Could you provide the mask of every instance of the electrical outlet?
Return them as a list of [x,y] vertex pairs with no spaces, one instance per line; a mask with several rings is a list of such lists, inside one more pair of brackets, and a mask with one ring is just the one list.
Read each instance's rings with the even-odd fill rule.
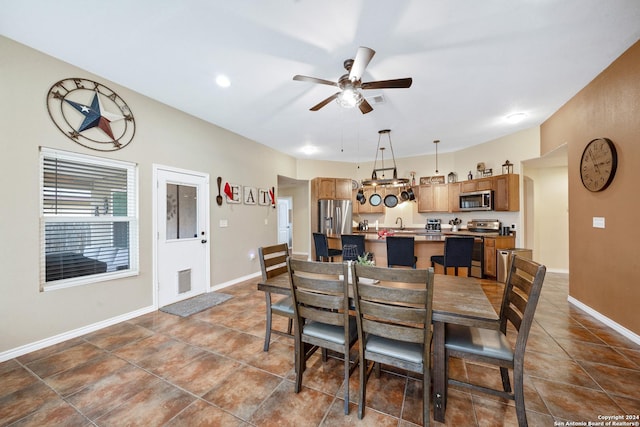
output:
[[264,225],[268,225],[268,220],[266,217],[264,220]]
[[224,227],[228,227],[228,220],[224,219],[224,221],[222,218],[219,222],[219,227],[223,228]]
[[593,228],[600,228],[604,229],[605,227],[605,218],[603,217],[593,217]]

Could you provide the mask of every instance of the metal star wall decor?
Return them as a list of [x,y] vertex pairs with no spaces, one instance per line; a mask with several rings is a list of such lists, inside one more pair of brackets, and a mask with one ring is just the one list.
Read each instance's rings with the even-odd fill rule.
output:
[[132,113],[125,101],[112,90],[101,84],[91,80],[79,78],[69,78],[57,82],[50,88],[47,98],[47,108],[50,116],[55,124],[64,134],[75,142],[85,147],[100,151],[114,151],[123,148],[131,142],[135,133],[135,121]]

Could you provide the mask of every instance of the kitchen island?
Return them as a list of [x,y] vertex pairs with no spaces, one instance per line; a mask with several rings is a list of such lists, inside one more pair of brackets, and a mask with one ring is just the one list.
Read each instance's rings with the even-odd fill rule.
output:
[[[418,257],[416,267],[422,269],[431,267],[431,263],[430,259],[432,255],[442,255],[444,252],[444,246],[445,236],[439,233],[429,234],[423,232],[408,230],[395,230],[391,235],[399,237],[414,237],[415,255]],[[365,251],[374,254],[375,263],[379,266],[387,266],[387,260],[386,241],[384,237],[379,237],[377,231],[354,231],[353,234],[358,234],[365,235]],[[329,247],[334,248],[341,248],[340,235],[328,235]]]

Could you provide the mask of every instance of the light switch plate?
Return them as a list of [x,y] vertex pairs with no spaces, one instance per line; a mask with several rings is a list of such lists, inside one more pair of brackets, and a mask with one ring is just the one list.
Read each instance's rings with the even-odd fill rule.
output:
[[604,229],[605,227],[605,218],[603,217],[593,217],[593,228],[600,228]]
[[219,227],[228,227],[228,220],[224,219],[221,219],[219,222]]

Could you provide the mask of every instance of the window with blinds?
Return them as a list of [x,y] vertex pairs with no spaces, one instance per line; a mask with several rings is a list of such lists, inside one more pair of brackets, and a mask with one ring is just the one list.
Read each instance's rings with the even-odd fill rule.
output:
[[47,290],[72,286],[137,274],[138,264],[137,167],[131,163],[41,148],[41,290]]

